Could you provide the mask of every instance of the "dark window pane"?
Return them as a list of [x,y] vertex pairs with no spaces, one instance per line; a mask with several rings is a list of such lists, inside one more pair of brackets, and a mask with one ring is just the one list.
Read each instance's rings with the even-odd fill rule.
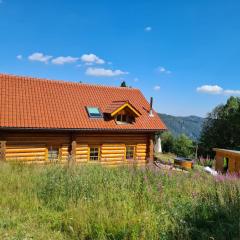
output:
[[136,146],[126,146],[126,159],[134,159],[135,147]]
[[122,115],[122,122],[127,122],[127,116],[126,115]]
[[55,160],[57,160],[58,159],[59,151],[57,148],[49,148],[48,153],[48,158],[50,161]]
[[90,160],[98,160],[99,158],[99,148],[97,147],[90,147],[90,158],[89,156]]
[[117,121],[121,121],[121,115],[117,115]]
[[122,116],[121,114],[116,116],[116,121],[119,123],[126,123],[124,124],[128,123],[132,123],[134,121],[134,117],[127,115],[123,114]]

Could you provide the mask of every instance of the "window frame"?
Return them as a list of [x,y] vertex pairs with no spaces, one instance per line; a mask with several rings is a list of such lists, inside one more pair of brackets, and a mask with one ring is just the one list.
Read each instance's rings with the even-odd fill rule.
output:
[[[132,144],[129,144],[125,145],[125,159],[128,160],[135,160],[136,156],[136,145]],[[131,158],[127,158],[127,151],[128,153],[127,148],[129,147],[133,147],[133,157]]]
[[[103,114],[99,107],[93,106],[87,106],[85,107],[87,112],[87,113],[89,117],[90,118],[94,118],[92,119],[96,118],[94,119],[99,118],[103,118]],[[89,108],[96,108],[98,110],[99,114],[99,116],[92,116],[90,112],[89,113]]]
[[[60,160],[59,159],[60,155],[60,151],[59,147],[49,146],[47,149],[48,152],[47,153],[48,161],[52,162]],[[53,156],[56,154],[51,154],[51,151],[56,151],[57,153],[56,158],[52,158],[52,156],[50,158],[50,154],[53,155]]]
[[[101,147],[98,145],[89,145],[88,148],[88,161],[95,162],[100,160],[100,151]],[[98,151],[97,150],[98,154],[97,159],[91,159],[91,148],[95,148],[96,149],[97,147]]]
[[[134,117],[132,117],[133,118],[132,120],[131,117],[130,115],[124,114],[118,114],[117,116],[116,114],[115,121],[116,123],[120,125],[123,124],[132,124],[134,122]],[[127,118],[126,119],[126,121],[123,121],[123,117]],[[119,116],[121,120],[119,122],[118,118]]]

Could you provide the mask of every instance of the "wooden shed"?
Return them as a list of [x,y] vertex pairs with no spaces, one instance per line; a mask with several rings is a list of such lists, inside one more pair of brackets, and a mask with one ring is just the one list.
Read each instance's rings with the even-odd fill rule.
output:
[[240,171],[240,151],[224,149],[215,148],[213,149],[216,153],[215,158],[215,169],[220,172],[239,173]]
[[134,163],[143,164],[153,160],[154,135],[166,129],[164,124],[138,89],[93,85],[78,83],[41,79],[29,77],[14,76],[5,74],[0,74],[0,155],[2,160],[7,161],[22,161],[44,163],[55,161],[66,162],[70,160],[81,163],[94,163],[98,162],[109,165]]

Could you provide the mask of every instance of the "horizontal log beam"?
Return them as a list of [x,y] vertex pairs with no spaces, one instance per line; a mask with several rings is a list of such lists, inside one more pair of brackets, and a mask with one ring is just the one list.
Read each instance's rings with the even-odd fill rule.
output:
[[88,154],[88,150],[81,151],[77,150],[76,153],[78,155],[83,155]]
[[124,152],[125,151],[125,147],[121,147],[120,149],[120,147],[110,148],[106,148],[102,147],[101,150],[104,151],[109,151],[109,152],[117,150],[118,151],[123,151]]
[[76,149],[81,148],[88,148],[88,145],[86,144],[79,144],[77,143]]
[[41,160],[45,160],[45,156],[40,156],[38,157],[14,157],[6,158],[7,161],[32,161],[36,160],[37,161],[41,159]]
[[14,148],[9,148],[7,147],[6,149],[6,153],[19,153],[34,152],[45,152],[46,150],[46,148],[16,148],[12,149]]
[[120,161],[125,161],[125,159],[123,158],[117,157],[113,157],[109,158],[110,157],[106,158],[101,158],[100,160],[101,162],[104,161],[102,162],[107,161],[115,161],[113,160]]
[[41,156],[45,156],[45,152],[28,152],[26,153],[22,152],[18,153],[16,152],[14,153],[6,153],[6,158],[15,157],[26,157],[24,156],[29,157],[34,157]]
[[102,160],[103,159],[109,159],[114,158],[125,159],[125,155],[123,154],[115,154],[111,155],[102,155],[100,156]]
[[115,154],[122,154],[120,155],[125,154],[125,150],[111,150],[113,151],[107,150],[102,150],[101,153],[102,151],[102,155]]

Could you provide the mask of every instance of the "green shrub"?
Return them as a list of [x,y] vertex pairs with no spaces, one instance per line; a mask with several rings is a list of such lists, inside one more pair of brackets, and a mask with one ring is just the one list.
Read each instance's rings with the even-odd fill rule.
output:
[[192,140],[187,137],[187,136],[183,134],[181,135],[175,139],[174,145],[173,147],[173,151],[176,155],[184,157],[191,157],[193,154],[193,144]]
[[183,134],[177,137],[175,137],[169,132],[165,132],[161,134],[162,146],[162,148],[163,152],[168,153],[173,153],[179,156],[184,157],[192,157],[194,154],[194,148],[193,141],[185,135]]
[[169,131],[166,131],[162,133],[161,136],[162,144],[162,148],[163,152],[170,153],[168,152],[173,152],[174,142],[175,140],[173,136]]

